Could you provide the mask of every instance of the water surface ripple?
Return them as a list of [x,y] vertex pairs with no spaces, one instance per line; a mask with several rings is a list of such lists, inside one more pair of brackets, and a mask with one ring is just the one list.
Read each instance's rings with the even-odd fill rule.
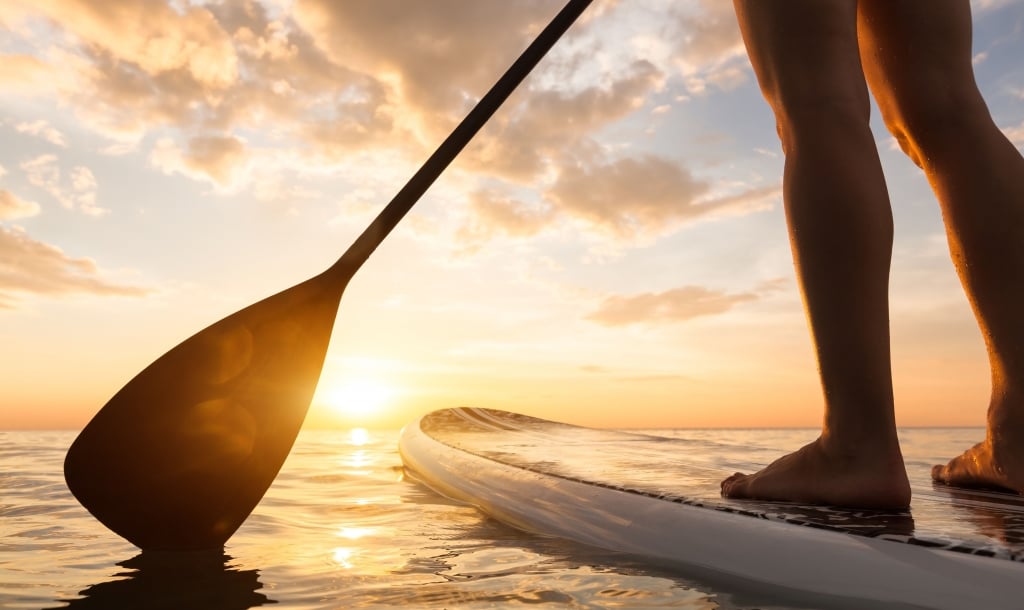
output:
[[[767,609],[792,610],[807,607],[716,580],[647,564],[633,557],[519,532],[485,517],[471,507],[453,502],[404,477],[397,449],[398,431],[303,431],[273,487],[223,551],[204,553],[143,553],[104,528],[75,501],[62,480],[62,462],[75,431],[0,431],[0,609],[150,609],[239,610],[267,605],[300,609],[367,608],[602,608]],[[814,437],[813,430],[702,430],[658,433],[702,440],[710,453],[723,442],[754,447],[757,458],[765,461]],[[909,468],[922,468],[980,437],[980,430],[904,430],[903,435]]]

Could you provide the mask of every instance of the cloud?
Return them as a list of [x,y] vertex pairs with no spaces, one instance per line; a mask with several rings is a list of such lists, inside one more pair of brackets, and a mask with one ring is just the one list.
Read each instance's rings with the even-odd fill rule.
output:
[[8,190],[0,189],[0,220],[10,220],[29,217],[39,214],[40,210],[39,204],[31,201],[22,200]]
[[620,78],[605,86],[595,85],[576,91],[542,90],[532,91],[519,106],[495,118],[467,154],[463,164],[471,169],[520,182],[532,181],[560,156],[565,160],[587,154],[586,150],[598,148],[590,137],[593,132],[628,115],[642,106],[649,95],[663,84],[663,74],[649,61],[641,60],[633,63]]
[[976,12],[983,12],[998,9],[1011,4],[1019,0],[971,0],[972,9]]
[[250,157],[243,142],[234,136],[205,136],[192,138],[188,141],[186,150],[182,150],[171,138],[163,138],[158,141],[149,159],[153,165],[168,174],[179,173],[197,179],[205,180],[224,190],[230,190],[237,187],[248,168]]
[[24,230],[0,225],[0,308],[13,308],[16,301],[15,294],[20,293],[50,296],[61,296],[71,294],[141,296],[150,292],[144,288],[117,284],[104,280],[95,262],[87,258],[71,258],[58,248],[32,239]]
[[[109,10],[87,0],[39,0],[8,19],[24,25],[13,30],[40,59],[26,55],[16,68],[0,68],[23,75],[48,71],[56,95],[73,110],[80,124],[121,144],[105,148],[114,154],[154,143],[147,155],[162,170],[214,183],[220,192],[237,190],[246,171],[267,176],[299,168],[263,163],[269,159],[238,150],[236,134],[254,131],[280,147],[294,150],[302,169],[334,169],[341,162],[385,145],[415,159],[434,147],[537,34],[558,8],[548,0],[475,3],[453,0],[411,3],[400,0],[342,3],[325,0],[297,0],[279,5],[251,0],[205,4],[159,0],[125,0]],[[607,2],[589,12],[459,161],[462,167],[519,182],[532,181],[566,163],[593,160],[600,149],[590,135],[637,110],[664,84],[664,73],[647,59],[580,77],[579,69],[604,42],[587,37],[589,24],[621,9],[623,3]]]
[[0,89],[10,94],[26,96],[52,93],[52,72],[50,66],[44,61],[36,57],[25,54],[9,54],[0,56]]
[[585,318],[605,326],[622,326],[634,324],[666,323],[686,321],[697,317],[720,314],[725,312],[742,303],[756,301],[759,297],[754,293],[744,293],[730,294],[697,286],[686,286],[658,293],[646,293],[630,296],[614,295],[606,297],[599,307]]
[[[157,0],[125,0],[108,7],[85,0],[42,0],[24,8],[16,18],[37,26],[18,28],[25,44],[37,46],[36,56],[6,56],[0,64],[0,78],[22,83],[39,76],[50,77],[69,67],[74,77],[60,80],[56,89],[76,112],[87,119],[83,124],[114,139],[137,139],[152,127],[167,125],[189,128],[196,126],[228,125],[237,120],[258,120],[277,111],[298,115],[312,99],[285,100],[280,87],[267,87],[279,81],[311,96],[324,91],[344,89],[350,73],[325,62],[307,35],[293,33],[284,21],[270,20],[260,3],[242,1],[206,6]],[[47,28],[62,36],[47,36]],[[37,27],[42,21],[50,28]]]
[[73,92],[64,92],[65,99],[72,98],[71,103],[83,124],[106,137],[121,142],[139,141],[149,131],[165,126],[188,129],[201,124],[224,102],[225,91],[206,87],[187,72],[181,70],[149,73],[140,66],[115,55],[107,48],[91,47],[81,51],[87,65],[82,68],[77,75],[85,95],[74,96]]
[[1024,121],[1019,125],[1014,127],[1002,128],[1003,132],[1009,140],[1019,147],[1024,146]]
[[262,127],[267,119],[273,119],[278,126],[275,131],[313,145],[314,152],[329,160],[335,160],[377,143],[396,128],[391,112],[390,89],[373,72],[362,72],[352,67],[346,57],[336,62],[325,52],[322,45],[288,13],[272,18],[265,7],[251,0],[221,4],[210,7],[222,27],[231,34],[241,64],[240,81],[223,95],[223,102],[211,111],[208,126],[227,130],[234,126],[255,125]]
[[260,202],[277,204],[291,214],[297,213],[297,204],[322,197],[324,193],[303,185],[301,181],[293,179],[287,180],[275,175],[263,176],[255,175],[252,181],[252,195]]
[[20,122],[15,125],[15,130],[20,133],[24,133],[42,138],[54,145],[64,148],[68,147],[66,141],[62,133],[54,127],[50,126],[46,120],[37,120],[32,122]]
[[88,215],[97,216],[105,214],[110,211],[96,205],[96,197],[98,186],[96,179],[91,170],[83,166],[76,166],[71,170],[68,181],[63,180],[57,157],[52,154],[45,154],[21,163],[19,167],[24,171],[29,182],[57,199],[65,208],[78,210]]
[[[330,165],[353,153],[359,153],[397,130],[390,114],[390,90],[372,74],[364,74],[332,61],[291,16],[291,6],[267,6],[251,0],[203,5],[152,0],[126,0],[109,9],[85,0],[44,0],[9,18],[24,23],[16,31],[23,45],[36,48],[35,56],[5,56],[19,62],[0,62],[0,78],[22,83],[40,75],[49,93],[71,108],[81,125],[118,143],[104,149],[113,154],[136,150],[148,134],[160,129],[160,137],[184,143],[186,150],[177,152],[184,161],[176,165],[183,175],[224,185],[233,179],[229,167],[211,162],[227,157],[215,147],[247,128],[269,137],[280,147],[304,152],[307,169],[313,161]],[[169,154],[164,141],[155,152],[158,158]],[[415,138],[396,138],[390,143],[415,144]],[[279,166],[262,167],[264,175],[279,171]],[[220,142],[202,140],[221,137]]]
[[741,215],[773,209],[776,204],[782,200],[782,188],[779,183],[765,186],[750,187],[732,194],[719,194],[712,198],[701,202],[700,206],[707,210],[707,217],[714,218],[724,216]]
[[718,0],[698,0],[695,6],[697,10],[692,12],[679,12],[677,26],[679,33],[676,59],[691,67],[719,64],[722,60],[743,54],[743,46],[738,24],[732,4]]
[[695,3],[678,6],[673,38],[678,41],[673,58],[683,76],[685,88],[691,93],[699,94],[705,92],[710,84],[724,91],[734,88],[746,80],[748,63],[732,3],[719,0],[699,0]]
[[148,74],[176,74],[212,90],[226,89],[238,78],[238,62],[230,38],[218,24],[212,13],[206,8],[185,3],[175,7],[163,0],[124,0],[114,3],[96,3],[89,0],[37,0],[33,6],[80,40],[82,44],[129,63]]
[[229,34],[222,29],[206,6],[160,0],[124,0],[108,6],[87,0],[42,0],[21,6],[21,13],[11,17],[13,31],[21,36],[20,44],[35,49],[32,62],[22,62],[13,78],[22,83],[30,76],[47,78],[48,92],[70,107],[83,126],[118,141],[140,140],[151,127],[168,124],[183,125],[204,119],[209,110],[219,105],[224,95],[240,78],[238,59]]
[[[361,104],[332,118],[333,125],[316,124],[302,135],[336,159],[339,146],[376,145],[385,135],[393,147],[397,140],[416,153],[433,148],[454,127],[552,17],[557,7],[544,0],[466,3],[460,0],[435,0],[429,3],[413,3],[395,0],[341,4],[327,0],[298,0],[294,6],[295,23],[305,29],[330,61],[373,80],[359,88]],[[460,166],[520,181],[530,180],[544,170],[553,152],[570,148],[607,107],[628,98],[629,110],[646,92],[625,91],[632,83],[613,83],[603,87],[588,80],[586,90],[566,86],[565,78],[543,78],[580,57],[559,58],[557,52],[548,57],[534,75],[510,99],[460,159]],[[646,81],[653,68],[648,62],[642,71],[624,70],[625,80]],[[586,17],[564,37],[562,49],[585,30]],[[616,3],[610,2],[588,13],[591,18],[612,8]]]
[[[350,95],[338,100],[326,118],[312,121],[297,129],[304,141],[312,145],[316,153],[329,160],[337,160],[370,147],[390,142],[394,144],[408,141],[412,136],[405,128],[396,125],[388,100],[386,88],[369,79],[361,87],[352,90]],[[398,132],[402,133],[403,138],[396,138]]]
[[560,211],[581,220],[602,232],[623,239],[646,235],[661,234],[685,221],[707,214],[715,209],[715,204],[700,205],[696,200],[709,191],[709,184],[695,178],[684,168],[666,159],[651,155],[636,158],[627,158],[605,164],[566,167],[545,195]]
[[[213,183],[219,192],[234,192],[253,183],[243,176],[283,177],[290,171],[334,169],[353,156],[386,147],[414,159],[433,148],[559,9],[548,0],[493,2],[383,0],[341,3],[326,0],[297,0],[281,3],[242,0],[210,3],[124,0],[111,8],[86,0],[39,0],[8,19],[29,24],[12,30],[40,59],[21,55],[16,67],[0,66],[21,81],[48,69],[59,102],[69,105],[81,125],[120,143],[105,149],[113,153],[154,145],[144,153],[161,170]],[[547,181],[578,166],[595,166],[607,154],[595,134],[649,105],[665,104],[652,95],[664,89],[668,71],[681,70],[691,88],[714,86],[727,88],[747,74],[735,60],[742,53],[731,9],[719,1],[701,0],[687,8],[668,3],[633,11],[631,3],[605,2],[591,9],[460,158],[461,168],[522,184]],[[260,145],[296,151],[287,167],[266,155],[250,154],[237,135],[246,133]],[[649,58],[629,46],[651,26],[657,26],[646,39],[664,50]]]
[[453,109],[465,108],[467,93],[478,96],[489,87],[558,8],[547,0],[520,0],[516,2],[466,2],[462,0],[433,0],[429,2],[409,2],[405,0],[382,0],[340,3],[329,0],[295,0],[295,20],[306,29],[334,62],[365,74],[373,74],[394,85],[403,105],[418,109],[428,115],[449,115]]
[[553,219],[552,211],[549,207],[529,205],[523,202],[508,198],[492,190],[475,191],[470,197],[469,211],[470,215],[465,224],[457,231],[456,236],[459,242],[474,247],[496,235],[503,234],[514,237],[527,237],[535,235],[545,228]]
[[592,230],[599,236],[619,243],[641,244],[670,233],[689,223],[732,215],[746,214],[773,208],[782,195],[778,184],[748,188],[735,192],[712,192],[709,183],[696,178],[685,168],[673,161],[652,154],[612,161],[572,165],[563,168],[544,193],[542,203],[530,203],[506,197],[492,189],[477,191],[471,195],[466,218],[456,233],[457,241],[472,250],[494,236],[529,237],[564,219],[574,219]]

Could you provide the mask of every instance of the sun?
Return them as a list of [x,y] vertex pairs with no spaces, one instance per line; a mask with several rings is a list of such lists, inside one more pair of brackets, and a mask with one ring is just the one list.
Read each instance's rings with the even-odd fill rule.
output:
[[395,390],[388,384],[379,380],[368,378],[358,378],[341,380],[327,388],[322,398],[323,402],[336,414],[351,419],[364,419],[381,413],[391,402],[395,395]]

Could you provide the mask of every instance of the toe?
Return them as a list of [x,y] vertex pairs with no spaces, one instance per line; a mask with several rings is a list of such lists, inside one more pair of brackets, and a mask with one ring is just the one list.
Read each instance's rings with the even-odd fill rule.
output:
[[720,485],[721,489],[725,490],[730,485],[744,476],[742,473],[736,472],[731,475],[725,479],[721,481]]
[[741,484],[749,477],[741,473],[735,473],[721,482],[721,495],[724,497],[737,497],[740,492]]

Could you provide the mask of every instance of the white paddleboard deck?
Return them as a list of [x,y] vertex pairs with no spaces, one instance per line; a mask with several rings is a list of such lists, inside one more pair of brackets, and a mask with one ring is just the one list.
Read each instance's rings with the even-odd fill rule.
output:
[[675,565],[795,594],[821,596],[820,603],[832,607],[912,607],[946,609],[1018,609],[1024,607],[1024,498],[1011,494],[943,488],[915,481],[912,511],[881,512],[726,499],[719,496],[719,482],[732,471],[707,458],[707,443],[579,427],[496,410],[457,408],[432,412],[404,428],[399,447],[406,467],[414,477],[444,495],[470,503],[495,518],[525,530],[643,556],[660,565]]

